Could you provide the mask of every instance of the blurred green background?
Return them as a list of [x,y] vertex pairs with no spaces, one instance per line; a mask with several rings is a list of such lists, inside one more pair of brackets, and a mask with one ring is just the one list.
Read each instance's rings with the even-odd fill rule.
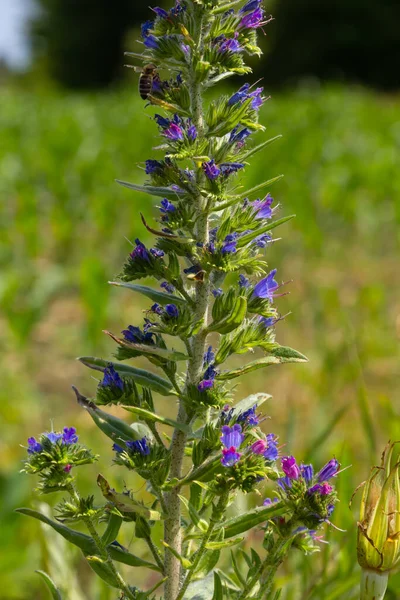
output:
[[[283,172],[286,177],[271,190],[284,215],[296,213],[296,218],[279,230],[282,239],[267,250],[270,267],[277,267],[280,279],[291,280],[290,295],[278,300],[279,311],[291,314],[277,326],[278,340],[307,354],[309,364],[277,367],[243,379],[237,391],[237,399],[261,390],[273,394],[266,429],[277,432],[287,451],[320,466],[334,454],[344,466],[352,465],[338,480],[341,502],[333,520],[344,532],[329,530],[320,557],[294,557],[281,573],[284,600],[357,598],[358,570],[355,557],[357,500],[352,514],[348,507],[352,492],[378,460],[386,440],[400,438],[399,399],[400,276],[399,271],[400,174],[399,169],[400,123],[399,72],[395,65],[400,42],[391,33],[397,2],[365,2],[362,17],[357,2],[324,2],[325,11],[310,0],[289,5],[283,0],[274,3],[273,12],[277,20],[270,25],[264,42],[265,60],[256,68],[272,98],[264,105],[260,116],[269,137],[284,134],[245,170],[247,187]],[[157,215],[154,201],[116,186],[114,178],[143,183],[142,161],[155,155],[151,148],[158,143],[151,108],[144,109],[137,92],[137,77],[131,71],[122,75],[123,48],[137,48],[137,20],[148,16],[145,2],[104,3],[43,1],[24,30],[31,42],[31,60],[16,71],[4,62],[0,77],[0,346],[2,434],[0,440],[0,599],[7,600],[43,599],[47,596],[34,570],[45,567],[62,587],[68,587],[70,600],[113,599],[115,595],[95,583],[77,555],[39,525],[13,513],[14,507],[58,500],[39,497],[33,490],[35,481],[19,473],[27,437],[49,428],[75,424],[84,440],[102,455],[98,466],[80,470],[80,484],[86,493],[95,488],[95,474],[100,471],[121,488],[124,474],[111,466],[112,448],[73,401],[71,383],[90,395],[97,382],[74,358],[86,354],[109,357],[114,345],[100,332],[106,328],[116,332],[141,320],[146,304],[141,298],[106,285],[115,277],[130,247],[126,238],[150,241],[138,217],[139,209],[150,218]],[[380,13],[370,45],[387,57],[378,76],[363,33]],[[388,599],[399,598],[400,577],[392,576]],[[88,77],[97,64],[103,65],[109,53],[108,71]],[[144,482],[130,478],[127,484],[142,495]],[[150,583],[142,573],[134,573],[138,583]],[[174,407],[158,401],[160,410],[173,411]],[[103,26],[94,26],[90,17],[97,14]],[[240,511],[247,498],[241,498],[233,511]],[[257,532],[247,545],[258,543]],[[115,26],[112,42],[106,37]],[[321,23],[330,26],[321,34]]]

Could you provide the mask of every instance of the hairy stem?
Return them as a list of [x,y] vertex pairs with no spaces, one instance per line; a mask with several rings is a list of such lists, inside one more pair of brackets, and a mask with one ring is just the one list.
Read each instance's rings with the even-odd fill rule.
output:
[[[187,370],[186,385],[198,382],[201,374],[205,345],[207,336],[206,329],[209,300],[209,283],[196,282],[194,302],[194,321],[204,323],[199,332],[190,339],[189,344],[191,350]],[[179,495],[181,487],[175,487],[165,495],[168,516],[165,522],[164,536],[166,542],[180,555],[182,550],[181,510]],[[168,578],[165,585],[164,596],[165,600],[176,600],[179,592],[181,577],[181,565],[178,558],[166,548],[165,557],[165,573]],[[197,129],[199,137],[204,134],[201,85],[196,79],[196,74],[193,67],[188,80],[191,101],[192,117],[193,122]],[[183,432],[175,428],[171,444],[171,464],[170,477],[180,479],[182,475],[182,467],[187,435]],[[203,244],[208,241],[208,216],[205,210],[203,199],[199,192],[196,198],[196,238],[198,242]],[[177,419],[178,423],[188,423],[191,417],[186,411],[183,399],[180,399]],[[195,38],[198,54],[201,55],[202,49],[202,19],[199,14],[197,22],[197,30]],[[201,184],[202,174],[198,172],[196,184]]]
[[[128,586],[119,572],[116,568],[113,561],[110,556],[108,551],[106,545],[101,538],[96,529],[93,521],[90,516],[85,515],[83,519],[86,526],[96,545],[100,555],[104,560],[112,572],[119,585],[119,588],[128,599],[134,600],[134,596]],[[67,489],[76,506],[80,506],[80,495],[71,482]]]

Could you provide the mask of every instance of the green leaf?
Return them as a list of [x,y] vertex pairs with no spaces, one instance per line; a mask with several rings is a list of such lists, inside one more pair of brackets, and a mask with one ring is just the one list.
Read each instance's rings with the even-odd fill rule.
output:
[[240,543],[244,540],[244,537],[236,537],[230,539],[218,541],[211,541],[207,543],[205,547],[210,550],[221,549],[233,546]]
[[162,540],[161,542],[180,562],[184,568],[185,569],[189,569],[193,566],[189,559],[186,558],[181,555],[171,546],[166,542]]
[[225,532],[225,539],[237,536],[262,523],[275,517],[284,515],[287,509],[280,501],[271,506],[263,507],[257,507],[241,515],[234,517],[223,522],[216,527],[215,531],[218,531],[223,528]]
[[269,186],[283,178],[283,174],[276,177],[266,181],[243,193],[238,195],[232,196],[231,199],[226,202],[216,206],[213,208],[213,212],[218,212],[227,208],[233,205],[237,204],[238,200],[244,199],[250,195],[254,194],[264,188]]
[[111,513],[109,516],[108,524],[102,536],[102,541],[107,545],[116,540],[121,526],[123,521],[121,516],[117,515],[118,514]]
[[127,378],[131,378],[139,385],[150,388],[152,391],[157,392],[164,396],[177,395],[171,383],[159,376],[148,371],[120,363],[111,362],[100,358],[84,356],[77,359],[89,368],[103,372],[106,367],[111,364],[121,377]]
[[157,511],[149,509],[143,504],[137,501],[128,493],[119,493],[112,489],[107,480],[100,474],[97,476],[97,483],[104,497],[111,502],[123,513],[131,513],[133,512],[139,514],[149,520],[159,520],[162,518],[160,513]]
[[163,360],[175,362],[188,360],[190,358],[188,356],[180,352],[174,350],[170,350],[151,345],[133,343],[129,342],[124,339],[114,336],[111,332],[104,330],[104,334],[105,333],[119,345],[125,348],[133,350],[144,356],[148,355],[157,357]]
[[191,582],[188,587],[183,600],[209,600],[213,597],[214,589],[214,578],[213,574],[209,574],[207,577]]
[[246,316],[247,310],[247,298],[240,295],[235,301],[232,311],[225,317],[219,321],[215,321],[210,324],[207,328],[208,332],[216,331],[223,334],[226,334],[232,331],[242,324]]
[[213,595],[212,600],[223,600],[223,596],[224,596],[223,592],[223,588],[222,584],[221,579],[218,573],[214,571],[214,591]]
[[271,394],[263,393],[256,393],[248,396],[240,401],[233,407],[234,411],[234,415],[245,412],[251,408],[256,404],[258,408],[266,401],[272,398]]
[[[50,526],[68,541],[82,550],[85,555],[95,555],[98,551],[97,547],[93,539],[89,536],[71,529],[62,524],[52,520],[39,512],[29,508],[18,508],[16,512],[32,517]],[[111,544],[107,548],[112,559],[119,562],[135,567],[146,567],[156,571],[162,570],[156,565],[137,557],[121,547]]]
[[119,180],[114,180],[119,184],[124,187],[137,191],[149,194],[155,196],[164,198],[175,199],[183,194],[178,192],[177,192],[168,187],[159,187],[148,185],[143,185],[145,186],[130,183]]
[[152,438],[152,434],[148,426],[143,423],[134,423],[130,425],[121,419],[100,409],[93,403],[79,393],[77,389],[73,387],[76,394],[78,403],[89,413],[95,423],[99,428],[104,433],[114,442],[135,441],[142,439],[143,437]]
[[117,287],[121,287],[129,289],[136,292],[140,293],[154,301],[162,305],[170,303],[179,304],[185,304],[188,302],[182,298],[175,295],[168,294],[154,289],[150,287],[138,284],[129,283],[121,282],[108,282],[109,284]]
[[268,232],[282,224],[287,222],[295,217],[295,215],[290,215],[277,220],[272,222],[239,238],[237,242],[238,247],[243,247],[249,243],[258,236]]
[[149,420],[155,422],[159,422],[163,424],[168,425],[181,431],[188,434],[192,433],[190,426],[173,420],[151,412],[145,409],[137,407],[129,406],[123,406],[124,409],[141,417],[145,421]]
[[282,346],[278,346],[268,351],[275,356],[284,359],[288,362],[308,362],[308,358],[304,355],[296,350],[290,347]]
[[283,135],[278,135],[274,137],[269,139],[258,145],[250,149],[245,153],[241,156],[241,160],[245,160],[247,159],[254,154],[262,150],[267,146],[273,142],[283,137],[281,136]]
[[220,373],[217,377],[217,379],[222,380],[228,380],[233,379],[256,370],[262,368],[267,367],[273,365],[286,363],[301,362],[308,362],[308,360],[305,356],[298,353],[299,357],[300,358],[279,356],[269,356],[253,361],[242,367],[233,370]]
[[99,577],[109,585],[113,587],[118,589],[120,588],[120,584],[112,569],[108,563],[100,557],[96,555],[85,555],[86,560],[92,569],[96,574]]
[[62,600],[62,597],[60,592],[57,588],[54,582],[49,575],[45,572],[41,570],[36,570],[35,572],[43,579],[46,585],[50,592],[52,600]]
[[204,533],[208,530],[208,524],[205,520],[201,518],[199,514],[193,505],[183,496],[179,495],[180,499],[187,509],[189,513],[190,518],[193,524],[197,527]]

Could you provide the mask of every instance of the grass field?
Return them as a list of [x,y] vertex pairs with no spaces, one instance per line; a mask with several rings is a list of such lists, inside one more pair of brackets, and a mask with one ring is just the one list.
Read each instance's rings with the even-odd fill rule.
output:
[[[246,171],[246,187],[284,172],[285,178],[270,191],[282,206],[281,214],[298,216],[278,231],[283,239],[267,250],[270,266],[277,267],[280,280],[291,280],[290,295],[278,300],[281,313],[291,313],[277,328],[278,340],[307,354],[309,364],[281,366],[244,379],[237,392],[238,399],[258,390],[274,395],[267,410],[272,419],[267,428],[279,434],[288,451],[319,466],[334,454],[344,465],[353,465],[339,479],[341,503],[333,521],[346,533],[331,531],[319,557],[295,557],[281,574],[282,600],[357,599],[358,570],[355,557],[356,507],[352,514],[347,505],[355,486],[366,478],[388,438],[400,439],[399,390],[400,285],[399,264],[400,180],[400,98],[378,96],[364,90],[314,87],[272,97],[260,114],[270,138],[282,132],[284,137],[269,147]],[[70,95],[47,91],[33,93],[18,89],[1,89],[0,137],[0,370],[0,417],[3,423],[0,445],[1,532],[0,589],[7,591],[4,600],[44,599],[46,595],[33,569],[47,567],[61,585],[69,582],[71,600],[88,598],[113,599],[108,590],[94,591],[88,572],[79,564],[79,582],[74,583],[69,567],[80,558],[73,554],[66,565],[64,546],[12,510],[16,507],[44,500],[31,492],[34,481],[18,473],[27,437],[49,428],[52,418],[56,428],[74,424],[102,457],[98,467],[81,472],[83,489],[93,489],[96,471],[111,473],[116,482],[122,474],[110,468],[112,452],[75,403],[69,389],[73,382],[89,395],[95,388],[90,374],[73,359],[82,354],[109,356],[114,346],[101,333],[102,328],[117,331],[141,318],[140,311],[147,306],[139,297],[108,287],[129,250],[127,239],[148,237],[138,218],[139,209],[149,217],[157,214],[149,197],[127,191],[114,183],[114,178],[140,183],[145,179],[140,167],[157,143],[155,125],[150,122],[151,108],[144,117],[135,87],[100,95]],[[388,599],[395,600],[400,577],[392,577]],[[137,480],[128,484],[136,490],[143,485]]]

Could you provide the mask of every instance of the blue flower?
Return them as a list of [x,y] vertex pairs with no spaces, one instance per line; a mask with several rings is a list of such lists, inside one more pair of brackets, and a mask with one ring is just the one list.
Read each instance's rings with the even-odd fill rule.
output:
[[123,391],[124,388],[124,384],[121,378],[118,373],[110,362],[104,370],[103,375],[103,380],[98,384],[104,387],[116,387]]
[[147,250],[145,245],[138,239],[136,239],[135,242],[136,246],[132,252],[130,253],[131,259],[135,259],[143,260],[149,263],[150,257]]
[[255,90],[248,95],[249,98],[252,98],[251,107],[254,110],[258,110],[262,105],[264,101],[264,99],[262,96],[263,88],[261,87]]
[[259,420],[256,414],[257,407],[257,403],[254,406],[243,412],[239,413],[238,417],[237,418],[237,422],[245,422],[248,424],[253,426],[258,425],[259,421]]
[[147,21],[141,25],[141,34],[143,38],[147,37],[149,33],[149,31],[153,29],[154,27],[154,22],[150,20]]
[[174,304],[167,304],[165,307],[165,311],[167,315],[171,318],[178,318],[179,314],[179,311],[176,305]]
[[215,354],[214,353],[211,345],[210,345],[205,353],[204,352],[203,363],[205,365],[207,365],[213,362],[215,358]]
[[260,317],[259,322],[261,324],[266,328],[268,328],[274,326],[275,324],[279,319],[277,319],[273,317],[267,317],[269,318],[264,317]]
[[262,234],[254,238],[253,242],[256,247],[260,248],[264,248],[266,247],[269,242],[270,244],[272,237],[268,234]]
[[272,218],[272,211],[271,206],[274,200],[270,194],[266,194],[268,195],[262,200],[258,199],[252,202],[251,205],[255,210],[257,219]]
[[152,49],[157,49],[159,45],[159,42],[157,38],[153,35],[146,35],[144,38],[144,44],[147,48]]
[[112,450],[119,454],[123,452],[124,452],[124,448],[119,445],[115,443],[114,443],[112,447]]
[[236,53],[244,51],[242,47],[237,39],[237,33],[234,38],[225,38],[225,36],[222,37],[226,39],[219,40],[219,38],[216,38],[218,41],[219,46],[218,51],[221,53],[227,52]]
[[146,164],[145,173],[149,175],[156,173],[159,173],[163,171],[163,163],[159,161],[151,159],[147,159],[145,163]]
[[60,433],[52,432],[48,432],[44,434],[51,443],[55,443],[62,438],[62,434]]
[[213,290],[212,289],[212,293],[215,298],[222,296],[223,294],[224,293],[222,288],[217,288]]
[[233,446],[229,448],[224,448],[222,451],[223,457],[222,455],[221,461],[222,465],[226,467],[230,467],[234,465],[240,460],[241,455]]
[[75,444],[78,442],[78,437],[76,434],[76,428],[72,427],[68,428],[69,427],[64,427],[62,437],[62,443],[66,445],[70,445]]
[[261,4],[262,0],[249,0],[239,11],[239,13],[242,13],[251,12],[259,8],[260,4]]
[[271,506],[271,505],[276,503],[279,502],[279,499],[280,498],[276,497],[272,499],[270,498],[266,498],[263,503],[263,506]]
[[187,134],[189,139],[192,141],[194,141],[197,137],[197,130],[195,125],[194,124],[190,124],[187,130]]
[[156,14],[159,18],[168,19],[169,15],[167,11],[162,8],[158,7],[151,8]]
[[160,304],[156,303],[155,303],[151,306],[150,311],[154,313],[160,315],[163,313],[163,308]]
[[220,168],[222,175],[226,177],[233,173],[235,173],[246,166],[242,163],[224,163],[220,165]]
[[132,452],[141,454],[143,456],[149,455],[150,453],[150,449],[147,443],[147,439],[148,438],[144,437],[142,439],[133,441],[129,441],[125,442],[127,447],[132,451]]
[[220,170],[215,164],[215,162],[213,158],[212,160],[203,163],[202,166],[203,169],[207,178],[212,181],[213,180],[217,179],[220,174]]
[[170,120],[158,114],[155,114],[154,118],[159,126],[165,129],[166,127],[167,129],[170,124]]
[[263,299],[267,299],[273,303],[274,293],[279,287],[278,283],[274,280],[277,270],[275,269],[269,273],[267,277],[259,281],[254,288],[253,292],[253,296]]
[[33,437],[29,437],[27,441],[28,443],[28,454],[32,454],[37,453],[42,451],[42,445]]
[[243,103],[249,96],[248,97],[248,92],[251,86],[247,83],[245,83],[236,93],[232,95],[228,101],[228,106],[232,106],[238,103]]
[[232,131],[229,138],[229,142],[232,143],[240,143],[244,141],[247,137],[251,135],[251,130],[247,128],[244,128],[240,131],[238,131],[239,125],[232,130]]
[[140,328],[135,326],[129,325],[127,329],[123,330],[122,332],[126,341],[135,344],[145,344],[154,345],[153,336],[155,334],[145,331],[142,332]]
[[236,233],[231,233],[233,234],[228,234],[225,238],[223,244],[221,248],[221,253],[224,254],[236,253],[237,238],[238,237]]
[[178,125],[174,123],[170,123],[169,127],[168,128],[164,130],[163,135],[172,141],[183,141],[184,137],[183,131],[181,127]]
[[279,451],[277,445],[277,437],[273,434],[271,433],[266,435],[267,443],[267,448],[263,454],[264,458],[269,461],[276,461],[279,455]]
[[263,21],[264,13],[262,9],[258,7],[252,12],[245,15],[240,22],[240,26],[244,28],[252,28],[254,29],[260,27],[266,23]]
[[164,289],[167,292],[171,294],[175,291],[175,289],[172,285],[165,281],[160,284],[160,287]]
[[284,491],[286,491],[286,488],[290,488],[292,485],[292,481],[287,475],[285,476],[277,479],[277,483],[281,488]]
[[306,464],[301,464],[300,467],[301,474],[307,485],[311,483],[313,478],[314,472],[312,464],[304,465]]
[[245,288],[249,287],[250,283],[249,284],[249,279],[244,276],[246,275],[240,274],[239,277],[239,287],[244,288]]
[[200,382],[197,387],[200,392],[202,392],[208,389],[211,389],[214,385],[214,380],[212,379],[205,380],[207,379],[205,379]]
[[317,481],[322,482],[328,481],[331,478],[336,475],[340,467],[340,466],[339,462],[335,459],[331,459],[317,474]]
[[157,248],[152,248],[151,247],[150,252],[155,258],[162,258],[164,255],[164,251],[161,250]]
[[225,447],[225,448],[229,448],[234,447],[235,449],[239,448],[243,441],[245,436],[242,433],[242,428],[240,424],[236,424],[231,427],[225,424],[221,429],[222,434],[220,440]]

